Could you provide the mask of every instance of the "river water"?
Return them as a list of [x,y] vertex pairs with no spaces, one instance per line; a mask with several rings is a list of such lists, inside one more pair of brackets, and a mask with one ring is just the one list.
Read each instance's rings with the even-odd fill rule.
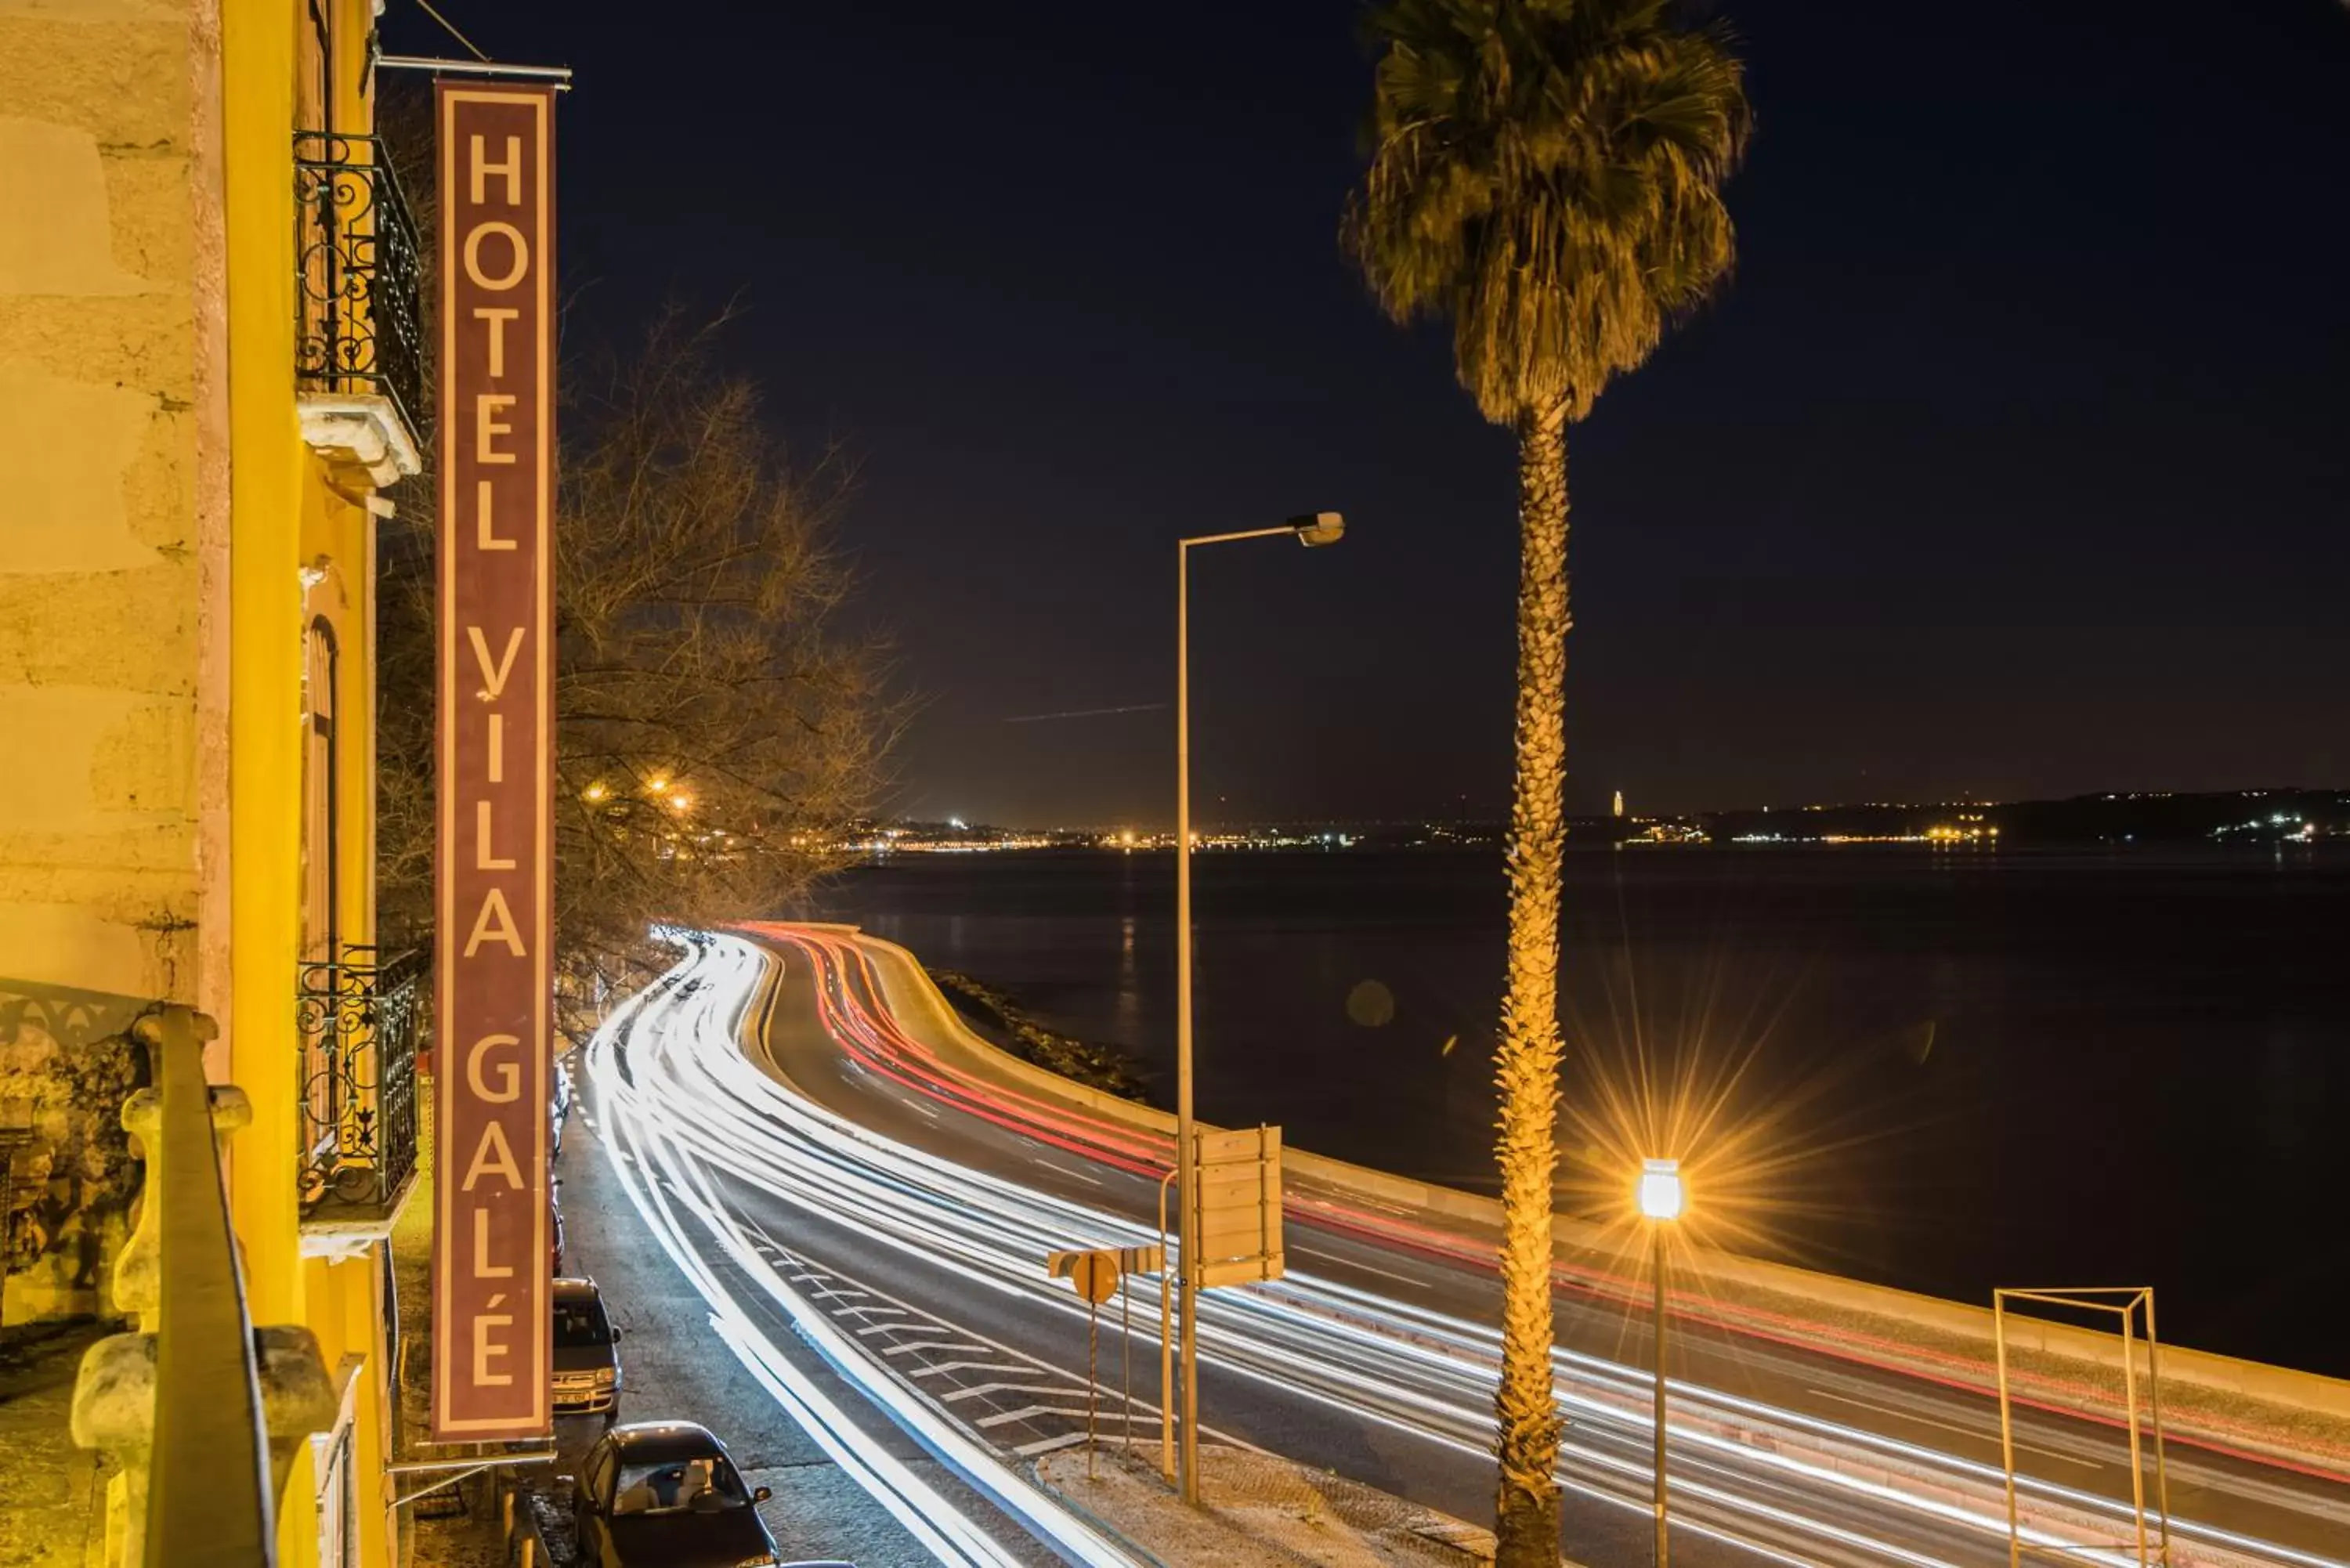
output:
[[[1693,1222],[1732,1249],[1958,1299],[1985,1302],[1993,1285],[2155,1284],[2165,1340],[2350,1376],[2336,1302],[2350,1284],[2350,845],[2239,851],[1937,852],[1902,847],[1596,849],[1569,855],[1563,925],[1562,1200],[1602,1218],[1617,1205],[1626,1161],[1661,1148],[1690,1162]],[[1224,1125],[1279,1122],[1291,1144],[1426,1179],[1491,1190],[1492,1048],[1503,971],[1505,900],[1497,854],[1203,854],[1196,868],[1199,1112]],[[1174,1001],[1172,861],[1168,856],[1073,852],[904,857],[848,873],[825,893],[822,911],[910,946],[925,961],[987,979],[1064,1032],[1127,1047],[1171,1105]]]

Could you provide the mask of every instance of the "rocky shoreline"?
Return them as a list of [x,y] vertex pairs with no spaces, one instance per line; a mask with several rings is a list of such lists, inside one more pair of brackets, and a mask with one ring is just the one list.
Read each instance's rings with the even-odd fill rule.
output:
[[1106,1093],[1139,1101],[1147,1099],[1146,1086],[1132,1058],[1116,1047],[1084,1041],[1055,1032],[1028,1015],[1005,993],[958,971],[931,969],[931,978],[961,1012],[995,1044],[1029,1063]]

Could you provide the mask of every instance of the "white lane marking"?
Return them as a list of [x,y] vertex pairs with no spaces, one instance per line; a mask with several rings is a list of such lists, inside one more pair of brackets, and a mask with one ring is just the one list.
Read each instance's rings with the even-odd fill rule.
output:
[[1044,1162],[1051,1168],[1065,1175],[1070,1176],[1095,1186],[1104,1185],[1100,1178],[1083,1170],[1063,1166],[1054,1162]]
[[1038,1440],[1018,1446],[1013,1450],[1023,1457],[1033,1457],[1075,1445],[1087,1440],[1087,1434],[1081,1432],[1074,1432],[1057,1437]]
[[[1926,1417],[1896,1408],[1832,1393],[1816,1388],[1807,1388],[1807,1392],[1819,1397],[1988,1442],[1996,1440],[1995,1435],[1973,1428]],[[2016,1443],[2018,1449],[2088,1469],[2103,1469],[2102,1462],[2083,1459],[2024,1443]]]
[[976,1371],[983,1373],[1034,1375],[1036,1369],[1033,1366],[995,1364],[978,1361],[962,1360],[911,1368],[910,1375],[915,1378],[963,1371]]
[[948,1341],[931,1340],[911,1342],[885,1347],[882,1354],[890,1356],[933,1351],[951,1354],[959,1352],[983,1353],[993,1348],[990,1345]]
[[1417,1277],[1364,1263],[1315,1248],[1292,1243],[1288,1250],[1292,1251],[1304,1252],[1321,1258],[1347,1269],[1378,1275],[1428,1289],[1427,1282]]
[[986,1429],[1039,1416],[1053,1416],[1083,1418],[1087,1413],[1085,1407],[1045,1405],[1030,1405],[1014,1410],[1000,1412],[977,1418],[973,1424],[979,1428]]
[[910,1100],[905,1102],[910,1109],[929,1119],[936,1120],[940,1113],[933,1107],[921,1100]]

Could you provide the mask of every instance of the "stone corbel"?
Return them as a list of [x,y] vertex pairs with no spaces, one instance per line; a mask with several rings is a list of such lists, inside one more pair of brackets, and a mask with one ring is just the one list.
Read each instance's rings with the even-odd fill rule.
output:
[[357,470],[372,488],[383,488],[421,471],[422,463],[416,440],[390,399],[378,394],[337,394],[304,392],[297,399],[304,438],[333,468]]

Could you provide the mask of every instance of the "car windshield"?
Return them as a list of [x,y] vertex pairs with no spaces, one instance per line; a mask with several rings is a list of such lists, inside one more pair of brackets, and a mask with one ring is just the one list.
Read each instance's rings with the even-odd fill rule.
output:
[[732,1464],[723,1456],[709,1457],[647,1464],[621,1463],[612,1512],[614,1516],[653,1514],[746,1507],[749,1500]]
[[554,1307],[553,1336],[555,1344],[561,1347],[601,1346],[612,1343],[610,1328],[600,1302],[590,1300],[578,1302],[557,1302]]

